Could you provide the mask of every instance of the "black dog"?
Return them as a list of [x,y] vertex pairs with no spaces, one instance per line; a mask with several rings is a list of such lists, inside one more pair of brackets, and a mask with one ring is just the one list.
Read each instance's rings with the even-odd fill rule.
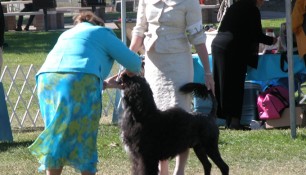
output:
[[[229,174],[229,166],[222,160],[218,147],[219,129],[215,122],[216,102],[214,101],[214,106],[209,116],[203,116],[203,114],[191,114],[180,108],[172,108],[165,111],[158,110],[154,101],[152,92],[149,85],[144,78],[139,76],[129,77],[125,74],[120,80],[124,87],[123,107],[124,112],[121,124],[123,143],[128,147],[132,164],[132,171],[133,175],[158,175],[158,166],[159,160],[165,160],[173,157],[185,151],[189,148],[193,148],[196,155],[202,164],[206,174],[210,174],[212,166],[208,159],[208,155],[219,168],[223,174]],[[190,83],[183,86],[180,90],[184,93],[189,93],[193,92],[195,96],[200,96],[204,98],[211,94],[212,99],[215,99],[211,92],[207,90],[206,85],[194,83]]]

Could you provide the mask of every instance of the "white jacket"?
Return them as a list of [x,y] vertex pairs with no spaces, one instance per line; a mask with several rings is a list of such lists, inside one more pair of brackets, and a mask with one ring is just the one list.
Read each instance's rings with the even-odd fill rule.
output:
[[195,44],[205,43],[205,35],[203,30],[202,21],[202,15],[200,6],[198,0],[140,0],[138,6],[137,21],[136,25],[133,30],[133,34],[144,38],[144,46],[146,51],[147,51],[154,47],[156,52],[161,53],[174,53],[185,52],[190,51],[190,44],[197,45]]

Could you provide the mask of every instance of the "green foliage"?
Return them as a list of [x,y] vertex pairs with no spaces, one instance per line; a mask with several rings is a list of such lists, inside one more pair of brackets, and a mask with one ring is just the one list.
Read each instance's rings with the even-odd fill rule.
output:
[[269,28],[270,28],[274,29],[275,35],[278,36],[279,36],[280,31],[280,27],[282,23],[285,23],[285,19],[283,18],[279,18],[281,19],[274,19],[266,20],[262,20],[262,25],[264,29]]

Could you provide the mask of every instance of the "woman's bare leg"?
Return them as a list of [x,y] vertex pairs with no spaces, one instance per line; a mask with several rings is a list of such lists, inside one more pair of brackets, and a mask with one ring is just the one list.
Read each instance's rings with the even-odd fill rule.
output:
[[174,173],[172,174],[177,175],[184,175],[185,165],[186,165],[189,153],[189,149],[184,152],[180,154],[176,157],[176,165],[174,171]]
[[85,171],[80,174],[85,175],[95,175],[95,173],[92,173],[88,171]]
[[164,161],[160,161],[159,164],[159,175],[168,175],[169,174],[168,165],[168,160],[162,160]]
[[46,170],[46,175],[61,175],[62,169],[64,168],[59,168],[61,169],[50,169]]
[[[46,175],[61,175],[62,169],[63,168],[59,169],[50,169],[46,171]],[[92,173],[88,171],[83,171],[85,172],[81,172],[81,175],[95,175],[95,173]]]

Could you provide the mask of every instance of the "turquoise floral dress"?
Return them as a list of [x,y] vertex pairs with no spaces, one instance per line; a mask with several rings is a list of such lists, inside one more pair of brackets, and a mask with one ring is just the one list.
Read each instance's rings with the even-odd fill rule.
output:
[[97,172],[96,166],[98,161],[97,148],[97,135],[99,123],[102,111],[102,96],[103,82],[109,75],[115,61],[130,71],[136,73],[140,71],[141,67],[141,61],[138,55],[130,50],[115,34],[111,29],[86,22],[80,22],[72,28],[63,32],[59,37],[36,76],[37,91],[41,114],[45,124],[45,128],[35,141],[29,148],[32,154],[36,156],[41,165],[38,170],[59,169],[65,166],[70,166],[81,172],[89,172],[93,174]]
[[102,98],[100,90],[100,82],[98,77],[92,74],[78,73],[43,73],[38,75],[37,80],[37,91],[41,113],[42,116],[45,123],[45,129],[36,140],[29,148],[32,154],[37,157],[41,165],[39,168],[40,171],[48,169],[57,169],[67,165],[71,166],[80,172],[87,171],[94,173],[97,171],[96,166],[98,159],[96,142],[98,129],[102,108]]

